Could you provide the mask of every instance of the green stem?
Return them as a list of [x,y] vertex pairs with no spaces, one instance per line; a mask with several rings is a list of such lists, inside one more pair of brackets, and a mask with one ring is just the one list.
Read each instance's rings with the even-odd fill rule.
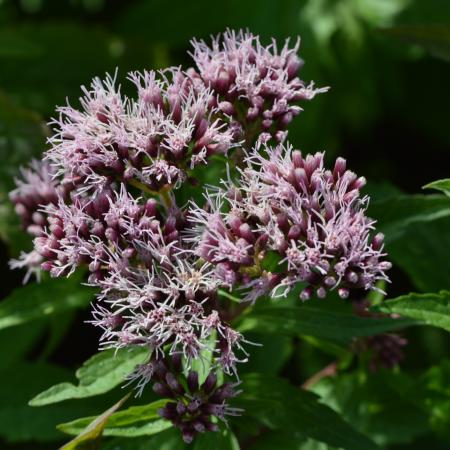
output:
[[141,182],[140,182],[135,179],[131,179],[127,182],[131,185],[139,189],[152,195],[158,195],[158,192],[150,189],[150,188]]

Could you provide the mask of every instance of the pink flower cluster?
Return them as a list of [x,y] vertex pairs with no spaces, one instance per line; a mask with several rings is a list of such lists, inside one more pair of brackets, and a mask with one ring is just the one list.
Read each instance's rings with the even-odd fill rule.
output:
[[55,133],[50,140],[51,147],[45,156],[64,177],[69,175],[75,184],[85,191],[101,191],[114,182],[124,182],[156,192],[165,186],[178,186],[186,179],[188,171],[199,164],[204,164],[212,154],[226,154],[228,150],[237,144],[228,120],[217,107],[217,101],[211,90],[197,78],[190,76],[179,69],[171,68],[157,74],[153,71],[136,72],[128,74],[137,92],[137,98],[129,98],[121,93],[114,78],[109,76],[103,81],[97,78],[93,80],[90,89],[83,88],[84,96],[80,99],[82,111],[69,106],[58,108],[59,118],[52,122]]
[[[376,282],[382,280],[388,281],[385,271],[392,265],[384,260],[382,234],[371,235],[374,222],[365,216],[368,199],[360,196],[360,189],[366,182],[347,169],[345,159],[338,158],[332,170],[325,170],[323,162],[323,154],[302,156],[301,152],[280,144],[276,147],[258,147],[248,154],[237,184],[230,182],[210,195],[206,209],[193,206],[189,217],[195,227],[189,231],[189,238],[198,256],[216,266],[215,275],[225,285],[231,288],[238,285],[249,290],[245,299],[254,300],[268,292],[275,296],[284,295],[297,284],[304,282],[305,286],[300,295],[301,300],[308,300],[314,294],[323,299],[329,289],[337,289],[341,298],[347,298],[350,289],[377,289]],[[264,269],[264,259],[274,254],[278,256],[279,266],[272,272]]]
[[[195,41],[193,56],[198,69],[135,73],[128,75],[138,93],[135,99],[122,94],[115,78],[95,79],[89,89],[85,88],[80,110],[69,106],[58,108],[59,118],[53,121],[54,133],[42,163],[35,162],[23,172],[11,197],[25,229],[34,236],[34,250],[12,263],[13,267],[28,267],[32,273],[39,267],[54,276],[68,276],[82,266],[89,272],[88,282],[100,289],[93,310],[93,324],[103,329],[101,346],[115,348],[145,346],[153,356],[129,377],[137,381],[140,392],[154,376],[156,363],[169,356],[182,357],[187,367],[207,351],[213,354],[212,370],[219,368],[229,375],[237,375],[236,363],[246,361],[245,338],[230,326],[230,306],[221,300],[220,289],[241,288],[247,292],[242,301],[255,301],[264,294],[282,295],[301,282],[305,285],[300,298],[324,297],[329,289],[337,289],[342,298],[352,289],[375,289],[378,280],[388,280],[384,272],[391,266],[384,259],[382,235],[372,236],[374,222],[365,216],[367,201],[359,192],[365,181],[346,169],[344,160],[338,159],[332,171],[324,169],[322,154],[303,156],[288,145],[271,146],[269,141],[284,141],[288,124],[301,110],[298,103],[324,91],[303,83],[297,76],[302,64],[297,55],[298,43],[291,49],[287,42],[279,52],[275,42],[266,47],[252,34],[227,31],[209,46]],[[192,169],[205,164],[215,155],[229,155],[235,148],[247,154],[238,180],[210,194],[206,207],[177,205],[175,190],[187,181],[196,185]],[[232,392],[223,393],[211,380],[211,386],[189,386],[190,394],[199,391],[204,401],[188,412],[172,401],[161,414],[181,427],[187,441],[197,432],[212,428],[209,415],[222,416],[219,406]],[[157,379],[163,388],[172,389],[174,398],[185,397],[166,372]],[[275,257],[277,267],[267,268],[267,260]],[[229,159],[230,165],[240,158]]]
[[202,79],[219,95],[219,108],[240,122],[245,132],[246,139],[250,139],[256,125],[260,139],[267,140],[272,136],[279,141],[283,141],[286,135],[285,130],[294,117],[303,111],[297,102],[312,99],[316,94],[326,92],[328,88],[314,89],[314,83],[306,84],[297,76],[303,64],[297,54],[300,43],[299,39],[293,47],[289,47],[288,39],[280,51],[275,40],[268,46],[264,46],[258,37],[248,32],[236,32],[229,30],[214,40],[210,46],[203,41],[192,40],[194,49],[192,55]]

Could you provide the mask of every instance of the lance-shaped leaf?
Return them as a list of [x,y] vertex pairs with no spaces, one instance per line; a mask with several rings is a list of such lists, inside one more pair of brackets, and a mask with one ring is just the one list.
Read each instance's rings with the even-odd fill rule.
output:
[[[103,435],[108,436],[134,437],[146,435],[153,435],[169,428],[172,426],[171,422],[161,419],[157,412],[161,408],[167,403],[167,400],[162,399],[146,405],[138,406],[133,406],[123,411],[115,412],[109,417],[108,422],[104,427]],[[98,418],[94,417],[81,418],[70,422],[58,425],[58,429],[66,433],[77,435],[91,423],[101,418],[103,415]]]
[[423,294],[413,293],[384,301],[376,309],[389,313],[399,314],[403,316],[419,320],[424,323],[450,331],[450,291],[442,291],[438,293],[427,293]]
[[249,331],[258,331],[266,333],[313,336],[319,338],[329,340],[343,344],[347,344],[355,337],[362,337],[395,330],[415,324],[415,321],[408,319],[361,317],[356,316],[349,311],[334,309],[326,309],[312,303],[295,307],[283,307],[269,306],[257,309],[243,318],[238,325],[238,329],[242,332]]
[[433,189],[438,190],[442,192],[448,196],[450,196],[450,179],[440,179],[442,180],[437,180],[428,184],[422,187],[425,189]]
[[138,348],[114,350],[112,349],[103,351],[86,361],[80,369],[75,373],[79,381],[78,386],[68,382],[58,384],[49,388],[35,397],[30,401],[30,406],[40,406],[58,402],[69,399],[82,398],[98,395],[109,391],[117,386],[124,381],[125,376],[132,372],[136,365],[144,362],[148,356],[149,353],[147,348],[138,347]]
[[130,393],[102,414],[89,423],[81,432],[77,437],[59,449],[62,450],[96,450],[100,448],[100,442],[105,427],[112,414],[120,408],[130,395]]

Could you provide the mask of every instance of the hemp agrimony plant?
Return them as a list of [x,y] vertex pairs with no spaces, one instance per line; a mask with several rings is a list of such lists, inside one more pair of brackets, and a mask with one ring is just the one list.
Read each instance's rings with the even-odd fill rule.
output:
[[[304,62],[298,57],[299,42],[263,45],[258,37],[248,32],[227,31],[210,42],[192,40],[193,67],[128,73],[126,84],[130,96],[123,94],[117,75],[94,79],[89,87],[83,87],[80,107],[60,106],[51,124],[53,131],[42,161],[33,161],[22,170],[11,197],[24,228],[33,237],[34,249],[11,262],[12,268],[27,268],[26,279],[43,271],[54,277],[71,277],[81,272],[85,283],[96,288],[90,323],[102,330],[99,348],[103,351],[80,371],[77,395],[70,394],[62,384],[33,399],[35,405],[99,394],[120,385],[154,401],[148,405],[130,407],[140,425],[157,424],[148,435],[176,426],[186,444],[198,439],[199,434],[213,432],[238,445],[232,430],[244,423],[244,437],[278,426],[263,413],[289,404],[296,413],[288,413],[300,432],[334,446],[353,449],[376,448],[374,444],[339,418],[333,411],[299,389],[292,390],[284,381],[266,384],[244,369],[258,343],[245,334],[255,328],[267,333],[286,330],[297,336],[309,334],[307,318],[296,324],[295,317],[319,299],[352,305],[353,313],[341,333],[352,337],[351,352],[359,354],[370,350],[369,368],[395,367],[402,358],[405,339],[389,332],[403,324],[388,313],[369,311],[370,298],[382,298],[391,265],[384,250],[384,238],[367,214],[369,198],[361,192],[367,181],[350,170],[342,157],[327,166],[324,153],[304,154],[289,144],[289,124],[315,96],[328,90],[300,80],[299,73]],[[337,423],[343,431],[338,439],[312,430],[300,413],[305,406]],[[208,171],[218,168],[222,178],[207,186],[203,181]],[[82,377],[92,369],[96,383],[108,384],[98,390]],[[106,417],[120,429],[120,411]],[[264,396],[279,389],[285,393],[275,400]],[[245,422],[255,416],[259,425],[245,429]],[[68,425],[69,433],[90,421]],[[299,394],[301,406],[291,406],[295,396]],[[370,330],[362,332],[358,327],[362,321]],[[102,373],[101,358],[110,365]],[[112,382],[109,375],[122,366]],[[114,425],[105,428],[114,436]],[[280,419],[288,427],[288,418]]]

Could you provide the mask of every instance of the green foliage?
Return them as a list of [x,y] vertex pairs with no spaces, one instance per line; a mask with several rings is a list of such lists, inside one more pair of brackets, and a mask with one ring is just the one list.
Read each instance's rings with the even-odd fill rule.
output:
[[422,187],[425,189],[434,189],[438,190],[442,192],[448,196],[450,196],[450,179],[442,179],[430,183]]
[[[62,447],[61,450],[72,450],[93,449],[91,450],[99,449],[102,436],[106,425],[115,411],[119,409],[129,396],[128,394],[114,405],[91,422],[88,422],[87,426],[79,433],[77,437]],[[57,427],[64,431],[63,427]]]
[[404,317],[408,317],[419,320],[423,323],[442,328],[450,332],[450,292],[446,291],[442,291],[436,294],[431,293],[423,294],[417,294],[413,293],[385,301],[378,307],[381,311],[392,314],[399,314]]
[[53,314],[61,313],[68,310],[81,308],[87,306],[94,296],[94,290],[85,286],[79,286],[80,281],[80,277],[75,276],[69,279],[50,279],[38,284],[30,284],[16,289],[6,298],[0,303],[0,330],[6,328],[18,325],[47,317]]
[[[450,65],[450,9],[447,0],[321,0],[287,1],[258,0],[222,2],[218,8],[208,0],[163,2],[134,0],[129,2],[28,0],[0,3],[0,252],[2,256],[0,318],[0,448],[54,450],[66,440],[62,432],[80,435],[64,448],[112,450],[270,450],[299,450],[372,449],[401,450],[446,449],[450,440],[450,363],[448,357],[450,322],[450,203],[448,114]],[[89,335],[87,306],[93,298],[93,289],[80,285],[81,275],[18,287],[20,275],[10,275],[6,260],[31,244],[21,229],[8,197],[19,167],[46,150],[47,125],[57,104],[77,103],[81,85],[118,67],[120,79],[130,70],[189,64],[185,52],[192,37],[204,38],[227,27],[248,27],[264,39],[302,36],[301,56],[307,62],[301,76],[306,80],[315,79],[320,86],[331,85],[331,91],[308,105],[290,129],[290,141],[305,153],[325,149],[330,162],[338,152],[347,158],[350,169],[376,183],[367,187],[371,198],[369,215],[377,220],[377,229],[386,234],[386,250],[394,266],[391,285],[383,286],[390,298],[368,296],[378,317],[355,317],[348,301],[332,298],[301,303],[295,296],[275,302],[262,300],[233,322],[247,339],[263,346],[248,345],[249,362],[240,366],[242,394],[231,403],[246,410],[217,433],[202,434],[189,446],[183,443],[179,431],[155,413],[164,401],[153,401],[153,397],[127,400],[132,405],[118,412],[121,402],[97,416],[120,396],[115,389],[125,384],[124,377],[148,358],[148,349],[106,350],[90,358],[72,377],[72,368],[96,350],[97,338]],[[404,363],[398,368],[373,374],[355,354],[352,343],[380,333],[400,331],[409,340]],[[198,182],[215,185],[228,174],[223,158],[215,158],[209,166],[193,170]],[[332,361],[338,374],[317,380],[309,392],[297,387]],[[231,305],[230,311],[239,313],[241,292],[220,291],[219,301]],[[186,203],[198,190],[192,185],[176,192],[178,204]],[[277,272],[280,259],[269,253],[261,263],[264,270]],[[210,351],[192,365],[204,378],[209,367]],[[431,179],[424,187],[440,193],[413,194]],[[202,196],[196,194],[194,200],[202,204]],[[400,315],[396,319],[381,314]]]
[[57,425],[59,430],[69,434],[77,435],[83,432],[84,429],[90,429],[90,424],[96,423],[96,430],[99,423],[101,424],[101,431],[104,436],[115,436],[130,437],[147,436],[156,434],[173,426],[171,423],[160,418],[156,411],[164,406],[167,401],[162,399],[147,405],[139,406],[134,406],[122,411],[115,412],[121,405],[107,411],[107,417],[103,414],[98,417],[93,417],[81,418],[68,423]]
[[83,398],[98,395],[107,392],[120,384],[124,382],[124,377],[134,369],[136,365],[144,362],[148,357],[148,349],[138,347],[131,350],[125,349],[116,351],[112,349],[103,351],[89,359],[83,365],[76,373],[79,383],[76,385],[66,382],[55,385],[36,396],[30,402],[30,406],[41,406],[59,402],[69,399]]
[[374,450],[379,447],[365,436],[357,431],[330,408],[320,403],[318,397],[312,393],[289,385],[285,380],[275,377],[265,377],[258,374],[248,374],[243,379],[243,393],[235,400],[236,404],[246,409],[248,415],[254,417],[267,427],[271,429],[288,429],[297,430],[307,436],[329,445],[349,450]]
[[[406,272],[416,287],[424,292],[433,291],[438,287],[442,289],[450,289],[450,277],[448,277],[448,249],[450,245],[450,215],[450,199],[442,195],[420,195],[410,196],[403,195],[388,198],[384,201],[377,201],[372,204],[369,211],[372,217],[376,217],[379,222],[379,229],[386,234],[386,248],[391,259]],[[430,254],[434,258],[430,265]]]
[[208,450],[212,449],[219,450],[240,450],[240,446],[236,437],[230,430],[226,429],[216,433],[206,433],[199,436],[196,440],[193,446],[193,450]]
[[44,389],[50,384],[59,382],[70,376],[70,371],[47,363],[33,363],[17,362],[0,369],[0,436],[9,442],[34,441],[52,441],[61,439],[63,435],[55,429],[56,425],[62,421],[72,420],[81,415],[92,414],[92,406],[85,404],[78,404],[56,405],[48,407],[44,413],[27,405],[28,400]]
[[407,43],[417,45],[422,47],[436,57],[441,58],[446,61],[450,61],[450,26],[442,24],[427,25],[406,25],[387,28],[382,30],[385,35],[398,39]]
[[410,226],[418,225],[425,227],[429,226],[430,222],[450,216],[450,199],[440,195],[401,195],[390,196],[384,200],[382,199],[372,202],[369,209],[370,216],[376,218],[377,222],[377,228],[386,235],[386,240],[388,244],[401,239],[405,242],[405,235],[408,231]]
[[374,334],[397,330],[413,324],[414,322],[408,319],[372,318],[355,316],[345,304],[338,305],[328,300],[322,304],[314,301],[294,307],[265,306],[257,309],[243,318],[238,325],[238,329],[243,332],[250,331],[257,331],[267,333],[295,335],[307,335],[332,341],[341,344],[348,344],[355,337],[369,336]]
[[404,443],[410,443],[416,438],[429,432],[428,418],[426,412],[415,403],[414,398],[417,387],[415,379],[405,374],[384,372],[368,375],[360,373],[345,374],[333,379],[324,379],[314,387],[314,391],[320,395],[323,402],[330,406],[361,432],[371,436],[381,445]]
[[185,445],[180,437],[178,430],[172,427],[153,436],[146,436],[139,438],[114,438],[104,443],[102,450],[151,450],[155,449],[162,450],[183,450],[189,448],[187,445]]

